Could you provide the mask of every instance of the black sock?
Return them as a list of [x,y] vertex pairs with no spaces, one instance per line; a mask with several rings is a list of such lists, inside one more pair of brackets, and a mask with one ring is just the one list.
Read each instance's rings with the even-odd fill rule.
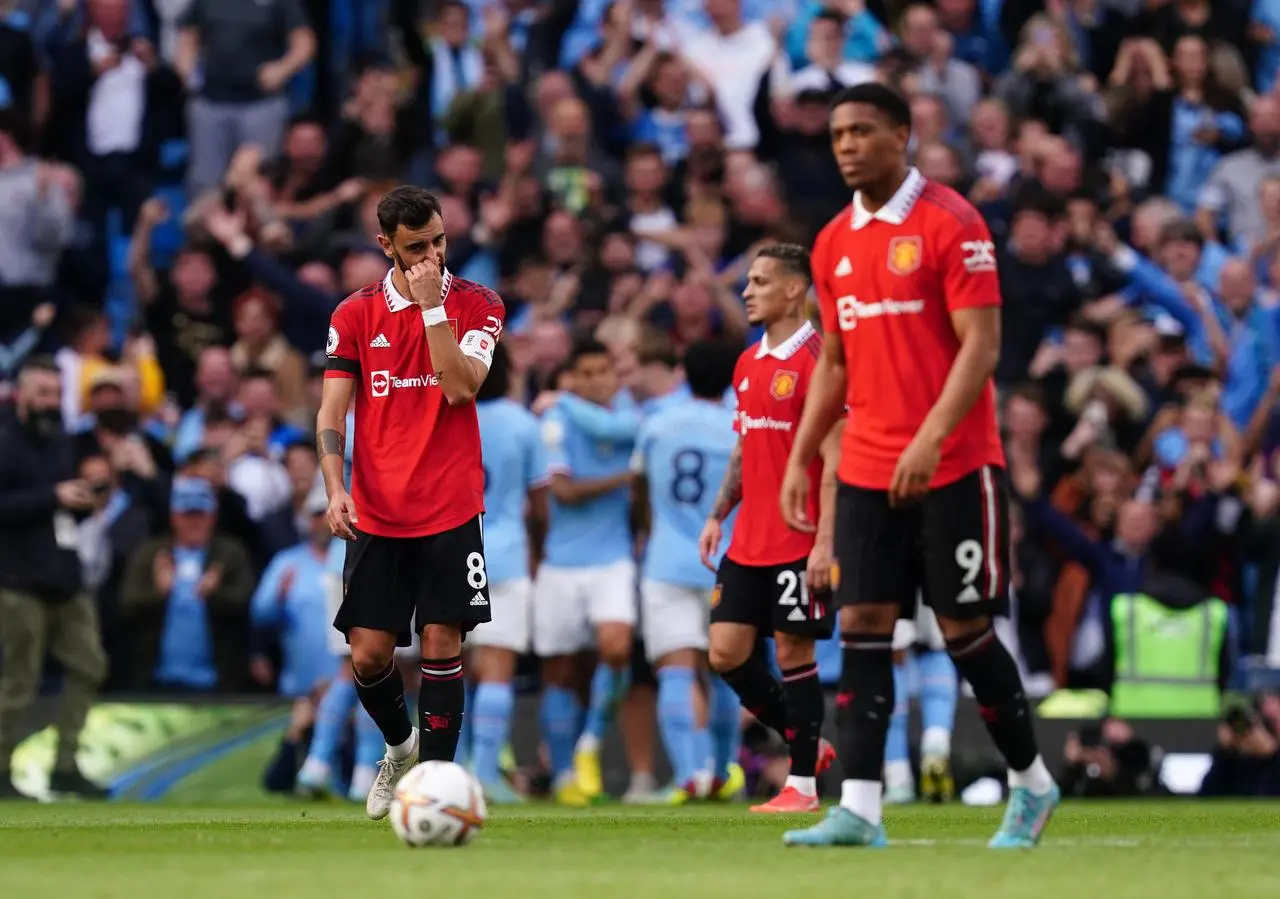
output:
[[735,692],[744,707],[750,712],[765,726],[785,737],[788,727],[787,699],[781,683],[775,679],[759,653],[755,652],[744,664],[735,669],[721,673],[721,677]]
[[355,689],[362,706],[378,727],[389,746],[399,746],[411,737],[412,729],[405,703],[403,682],[393,659],[384,671],[366,683],[362,681],[358,674],[354,676]]
[[1026,771],[1039,755],[1029,707],[1015,661],[993,630],[989,629],[981,635],[948,642],[947,647],[960,675],[972,686],[981,716],[994,742],[1013,771]]
[[842,669],[837,692],[837,731],[840,743],[839,756],[845,779],[879,782],[882,778],[886,738],[895,699],[894,693],[892,639],[888,635],[841,633]]
[[419,760],[454,761],[461,730],[465,699],[465,687],[461,655],[446,659],[423,659],[421,663],[421,682],[418,707],[420,729]]
[[782,671],[782,684],[785,695],[788,725],[785,734],[790,747],[790,774],[799,777],[815,777],[819,742],[824,714],[824,699],[816,662]]

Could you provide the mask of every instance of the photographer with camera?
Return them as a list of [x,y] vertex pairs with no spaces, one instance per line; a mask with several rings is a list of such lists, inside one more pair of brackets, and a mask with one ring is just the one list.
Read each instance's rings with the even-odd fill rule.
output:
[[1260,698],[1257,703],[1231,708],[1218,726],[1218,747],[1214,750],[1212,765],[1199,788],[1199,795],[1211,797],[1245,797],[1280,796],[1280,741],[1276,737],[1280,720],[1280,697],[1273,694]]
[[1152,795],[1158,786],[1153,759],[1157,755],[1145,742],[1137,738],[1129,724],[1117,718],[1106,718],[1098,725],[1087,727],[1069,735],[1064,747],[1065,769],[1058,779],[1063,795],[1090,798]]

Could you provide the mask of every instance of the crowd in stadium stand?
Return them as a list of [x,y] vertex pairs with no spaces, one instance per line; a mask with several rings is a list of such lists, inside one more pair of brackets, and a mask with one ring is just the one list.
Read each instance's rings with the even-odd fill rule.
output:
[[[498,290],[505,302],[515,397],[537,410],[577,335],[593,332],[609,346],[622,381],[639,398],[666,372],[669,352],[708,337],[754,341],[738,295],[756,248],[778,240],[806,243],[849,201],[826,138],[826,105],[839,87],[880,79],[910,96],[913,165],[976,203],[995,234],[1005,318],[997,381],[1015,495],[1016,639],[1031,691],[1112,687],[1125,615],[1203,607],[1213,651],[1201,667],[1218,685],[1255,690],[1280,681],[1280,196],[1280,0],[942,0],[893,4],[868,0],[0,0],[0,402],[10,400],[21,366],[48,353],[61,380],[60,422],[73,436],[74,466],[54,479],[88,486],[70,505],[83,591],[93,598],[107,666],[68,673],[109,690],[307,694],[320,674],[298,660],[327,642],[313,438],[329,314],[341,298],[386,274],[373,209],[387,187],[407,180],[439,192],[453,272]],[[4,547],[24,524],[0,519],[0,598],[39,568],[76,566]],[[0,448],[0,489],[21,487],[31,460]],[[1223,751],[1234,752],[1257,735],[1224,725]]]

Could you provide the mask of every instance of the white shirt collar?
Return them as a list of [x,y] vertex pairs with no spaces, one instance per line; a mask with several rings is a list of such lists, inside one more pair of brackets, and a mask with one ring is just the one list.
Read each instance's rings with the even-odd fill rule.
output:
[[894,225],[902,225],[913,209],[927,183],[926,179],[914,168],[908,169],[906,178],[890,199],[875,213],[868,212],[863,205],[861,191],[855,192],[852,203],[851,227],[855,230],[859,230],[875,219]]
[[[413,301],[404,297],[395,286],[392,278],[394,267],[388,271],[383,283],[386,302],[390,312],[394,313],[416,305]],[[447,298],[452,284],[453,276],[446,267],[442,273],[442,284],[441,288],[442,302]]]
[[781,360],[789,359],[815,332],[813,325],[806,320],[794,334],[775,348],[769,348],[767,334],[762,336],[755,356],[756,359],[762,359],[769,355]]

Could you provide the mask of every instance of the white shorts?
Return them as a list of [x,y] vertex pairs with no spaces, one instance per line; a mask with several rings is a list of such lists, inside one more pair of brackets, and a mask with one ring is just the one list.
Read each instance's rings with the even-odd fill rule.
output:
[[467,645],[471,647],[493,647],[507,649],[519,654],[527,652],[530,645],[530,606],[533,589],[531,579],[524,577],[491,584],[489,588],[492,620],[478,625],[467,635]]
[[711,589],[690,587],[652,580],[643,580],[641,586],[642,633],[647,659],[651,663],[672,652],[684,649],[706,650],[708,646],[708,623],[710,608]]
[[895,625],[892,646],[895,651],[910,649],[914,646],[921,645],[933,650],[945,650],[945,639],[937,622],[936,617],[930,608],[917,599],[916,613],[914,619],[899,619]]
[[540,658],[577,653],[595,647],[595,627],[605,623],[620,623],[634,626],[636,621],[635,584],[635,565],[630,559],[625,559],[607,565],[576,568],[543,565],[539,569],[535,585],[532,618],[534,651]]

